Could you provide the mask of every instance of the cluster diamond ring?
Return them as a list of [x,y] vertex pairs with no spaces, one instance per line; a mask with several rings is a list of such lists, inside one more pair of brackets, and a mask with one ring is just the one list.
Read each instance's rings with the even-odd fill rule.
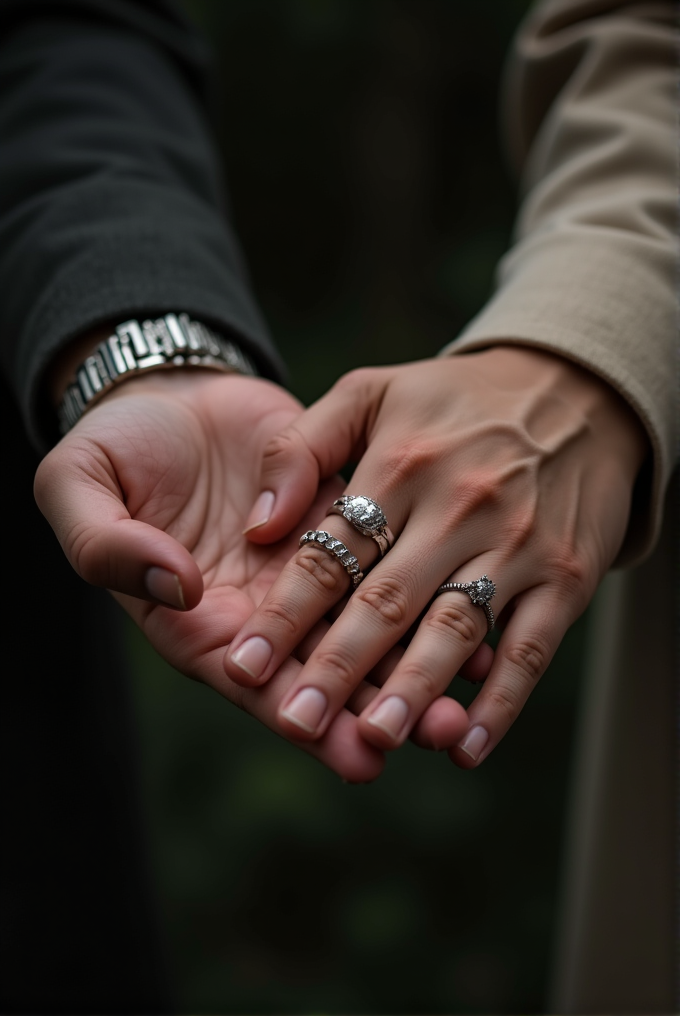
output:
[[299,547],[312,543],[324,549],[336,559],[344,567],[352,582],[353,590],[357,587],[364,577],[357,559],[343,543],[326,531],[319,531],[311,530],[303,534],[299,542]]
[[394,537],[387,523],[387,519],[379,505],[372,499],[363,495],[356,496],[344,495],[335,500],[329,510],[329,514],[337,514],[342,516],[361,534],[372,538],[378,546],[382,558],[394,543]]
[[495,584],[486,574],[477,579],[467,582],[460,582],[448,581],[439,586],[435,595],[450,591],[459,591],[467,593],[473,604],[482,608],[485,612],[487,623],[487,633],[493,629],[495,622],[494,614],[489,602],[496,592]]

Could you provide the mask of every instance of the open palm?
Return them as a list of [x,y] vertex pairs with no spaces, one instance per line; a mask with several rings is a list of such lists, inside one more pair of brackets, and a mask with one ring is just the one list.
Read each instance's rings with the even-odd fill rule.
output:
[[[164,372],[140,376],[115,389],[93,408],[42,462],[36,477],[36,498],[74,568],[87,581],[111,589],[157,651],[176,669],[209,685],[279,733],[276,707],[301,666],[289,658],[265,689],[243,689],[228,679],[222,663],[225,649],[297,548],[295,535],[263,548],[242,538],[243,523],[258,491],[261,456],[266,443],[302,410],[290,393],[264,380],[197,370]],[[374,779],[384,764],[382,755],[359,737],[354,716],[345,710],[323,743],[312,746],[312,753],[349,780]],[[184,601],[184,611],[149,600],[148,569],[160,570]],[[330,479],[320,488],[307,520],[312,525],[342,489],[341,479]]]

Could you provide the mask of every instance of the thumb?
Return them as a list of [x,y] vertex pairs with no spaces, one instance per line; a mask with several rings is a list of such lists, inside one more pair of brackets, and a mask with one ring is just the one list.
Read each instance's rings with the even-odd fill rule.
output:
[[41,463],[36,474],[34,492],[37,504],[54,531],[69,561],[77,573],[88,583],[139,598],[162,603],[180,610],[190,610],[200,602],[203,591],[203,576],[188,550],[167,533],[143,522],[131,518],[115,480],[102,470],[101,459],[89,466],[82,459],[82,449],[78,463],[73,462],[73,452],[60,444]]
[[264,450],[260,478],[260,492],[247,518],[244,533],[251,542],[262,544],[271,543],[284,537],[301,521],[314,501],[320,481],[331,477],[350,461],[358,459],[363,451],[368,423],[385,387],[387,371],[368,368],[351,372],[339,380],[327,394],[296,418],[294,422],[270,440]]

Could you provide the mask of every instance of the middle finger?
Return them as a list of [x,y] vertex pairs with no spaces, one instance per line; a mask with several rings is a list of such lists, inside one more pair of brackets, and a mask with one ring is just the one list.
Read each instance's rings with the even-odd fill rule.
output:
[[308,531],[316,535],[300,548],[284,568],[262,602],[240,631],[225,654],[224,665],[227,673],[236,683],[248,685],[265,683],[317,622],[353,588],[353,580],[358,571],[368,570],[380,554],[377,542],[356,530],[344,517],[329,514],[318,530]]
[[[354,593],[345,609],[316,649],[283,700],[279,709],[279,719],[288,736],[295,736],[294,727],[299,727],[297,737],[319,737],[362,679],[406,632],[420,613],[450,569],[450,556],[455,557],[456,549],[452,539],[443,556],[441,544],[431,540],[421,526],[407,524],[395,547],[375,568]],[[453,672],[449,672],[445,687],[459,665],[472,654],[486,631],[483,613],[470,605],[465,637],[459,637]],[[431,687],[418,698],[417,711],[404,726],[404,738],[423,710],[441,692]]]

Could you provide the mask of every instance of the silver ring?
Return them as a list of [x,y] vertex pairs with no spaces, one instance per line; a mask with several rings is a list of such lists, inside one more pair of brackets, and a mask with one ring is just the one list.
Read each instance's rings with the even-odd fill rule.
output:
[[495,622],[494,614],[489,602],[496,592],[495,584],[486,574],[477,579],[469,582],[458,582],[448,581],[439,586],[436,591],[435,596],[448,591],[461,591],[467,593],[473,604],[480,607],[484,610],[487,621],[487,633],[493,629]]
[[344,495],[335,500],[329,510],[329,514],[337,514],[342,516],[361,534],[372,538],[379,546],[381,559],[394,544],[394,536],[388,526],[386,517],[378,504],[370,498],[364,495],[354,496]]
[[344,567],[350,577],[354,590],[363,579],[364,575],[360,568],[358,560],[343,543],[326,531],[319,531],[309,530],[300,538],[299,546],[312,543],[327,551]]

